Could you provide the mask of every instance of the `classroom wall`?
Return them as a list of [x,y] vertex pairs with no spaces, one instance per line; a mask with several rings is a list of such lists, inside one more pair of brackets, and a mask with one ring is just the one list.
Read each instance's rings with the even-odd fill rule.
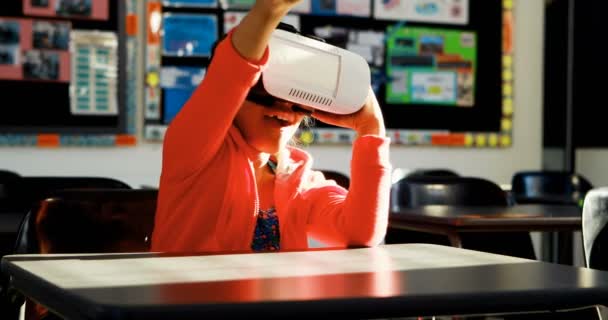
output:
[[608,149],[580,149],[576,151],[576,164],[575,162],[576,171],[586,177],[596,187],[608,186]]
[[[502,184],[509,183],[512,174],[521,169],[541,169],[542,139],[542,87],[544,0],[515,0],[515,94],[514,133],[513,146],[505,149],[482,149],[415,147],[393,146],[391,152],[391,159],[394,167],[407,169],[439,167],[452,169],[462,174],[484,177]],[[133,148],[99,148],[95,149],[69,148],[44,150],[32,148],[0,148],[0,168],[13,170],[23,175],[76,175],[107,176],[120,179],[136,187],[143,185],[157,185],[160,174],[161,156],[161,144],[141,144]],[[315,167],[347,172],[350,159],[350,146],[315,146],[307,149],[316,159]]]

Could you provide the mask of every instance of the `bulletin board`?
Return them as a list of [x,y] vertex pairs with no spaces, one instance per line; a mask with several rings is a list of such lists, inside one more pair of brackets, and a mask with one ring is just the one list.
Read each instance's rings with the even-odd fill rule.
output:
[[[509,147],[512,143],[513,95],[513,0],[303,0],[283,19],[305,33],[324,38],[327,42],[360,54],[369,63],[372,74],[372,85],[383,111],[388,135],[394,144],[412,145],[466,147]],[[146,91],[144,95],[144,137],[149,140],[162,141],[166,128],[197,85],[204,78],[210,47],[217,38],[238,24],[255,0],[168,0],[164,1],[148,0],[145,13],[147,29],[145,63]],[[356,132],[323,124],[317,121],[313,127],[300,129],[297,135],[302,144],[351,144]]]
[[48,147],[71,146],[130,146],[136,143],[136,128],[135,57],[137,53],[136,20],[136,0],[12,0],[0,2],[0,89],[4,105],[0,119],[0,146],[31,146]]

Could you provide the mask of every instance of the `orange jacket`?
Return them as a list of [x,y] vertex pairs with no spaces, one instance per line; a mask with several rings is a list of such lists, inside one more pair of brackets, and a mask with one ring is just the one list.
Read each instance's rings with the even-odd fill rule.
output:
[[[232,47],[231,34],[218,45],[213,61],[203,81],[168,128],[164,141],[163,162],[155,224],[152,240],[152,250],[169,252],[250,250],[258,209],[258,197],[251,155],[255,152],[247,143],[232,122],[248,91],[257,81],[268,58],[268,48],[260,61],[247,61]],[[337,246],[378,244],[385,235],[388,217],[390,189],[389,139],[371,135],[358,138],[354,143],[351,165],[351,182],[349,192],[340,187],[331,180],[326,180],[320,172],[311,170],[313,162],[309,154],[297,148],[290,148],[290,174],[277,174],[275,182],[275,206],[278,217],[282,249],[307,249],[307,234],[328,244]]]

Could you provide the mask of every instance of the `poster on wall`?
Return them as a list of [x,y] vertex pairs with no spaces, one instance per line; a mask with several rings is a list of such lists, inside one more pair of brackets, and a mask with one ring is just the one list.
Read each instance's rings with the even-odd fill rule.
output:
[[218,0],[163,0],[163,6],[174,7],[194,8],[209,7],[217,7],[218,2],[216,1]]
[[112,32],[86,31],[74,31],[71,36],[72,46],[72,80],[70,84],[70,109],[73,115],[118,115],[117,101],[118,75],[118,63],[117,59],[118,41],[116,34]]
[[21,25],[18,20],[0,18],[0,79],[10,79],[18,69],[21,63],[20,53],[21,41]]
[[[224,9],[248,9],[252,7],[256,0],[219,0],[220,6]],[[302,0],[290,10],[290,13],[311,13],[311,0]],[[360,0],[355,0],[358,1]]]
[[386,76],[384,75],[385,39],[385,32],[381,31],[367,30],[359,30],[355,28],[349,28],[327,25],[314,28],[314,34],[331,44],[345,49],[358,54],[366,60],[370,67],[372,88],[378,96],[382,84],[386,83]]
[[0,79],[13,80],[21,80],[67,82],[70,78],[70,68],[68,46],[71,26],[70,22],[40,20],[0,18]]
[[311,0],[310,14],[317,15],[330,15],[334,16],[337,15],[356,16],[369,17],[371,12],[371,2],[368,0]]
[[67,22],[34,20],[32,28],[32,48],[39,49],[68,50],[70,35],[71,24]]
[[49,81],[68,82],[70,78],[69,69],[70,71],[69,55],[70,54],[44,50],[26,50],[23,54],[22,74],[24,80],[34,80]]
[[109,0],[23,0],[23,14],[29,16],[43,16],[62,17],[74,19],[108,20],[109,14]]
[[390,104],[405,104],[409,103],[443,105],[461,107],[470,107],[474,106],[475,82],[475,72],[477,55],[476,36],[473,32],[455,30],[407,27],[396,28],[388,27],[386,45],[387,49],[386,74],[390,80],[386,87],[386,101]]
[[161,87],[163,90],[163,120],[165,124],[169,124],[190,97],[205,75],[205,69],[201,68],[178,66],[162,67],[161,74]]
[[[240,11],[225,11],[224,14],[224,33],[228,33],[232,29],[237,26],[246,14],[246,12]],[[300,16],[298,15],[289,14],[283,17],[282,22],[289,24],[293,26],[300,31]]]
[[162,46],[164,55],[173,56],[198,56],[205,57],[210,56],[212,46],[218,38],[218,29],[217,16],[208,14],[194,14],[166,13],[163,17],[163,33]]
[[464,25],[468,24],[469,18],[469,0],[374,0],[374,18],[379,19],[411,21],[443,24]]

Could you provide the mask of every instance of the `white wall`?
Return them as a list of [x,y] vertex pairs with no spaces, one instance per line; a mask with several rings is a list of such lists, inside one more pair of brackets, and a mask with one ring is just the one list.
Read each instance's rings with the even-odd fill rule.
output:
[[576,151],[576,171],[590,180],[594,187],[599,187],[608,186],[608,149],[580,149]]
[[[544,4],[544,0],[515,0],[515,75],[515,110],[513,147],[505,149],[481,149],[414,147],[392,146],[391,156],[394,167],[413,169],[414,168],[437,167],[450,168],[462,174],[484,177],[499,183],[509,183],[512,174],[516,171],[526,169],[541,169],[542,123],[542,73]],[[157,144],[142,144],[133,148],[102,148],[98,149],[70,148],[43,150],[31,148],[0,148],[0,168],[11,169],[23,175],[90,175],[116,177],[136,187],[143,184],[150,185],[157,185],[160,173],[161,155],[161,146]],[[316,159],[316,167],[332,169],[347,172],[350,159],[350,147],[339,147],[315,146],[308,149]]]

